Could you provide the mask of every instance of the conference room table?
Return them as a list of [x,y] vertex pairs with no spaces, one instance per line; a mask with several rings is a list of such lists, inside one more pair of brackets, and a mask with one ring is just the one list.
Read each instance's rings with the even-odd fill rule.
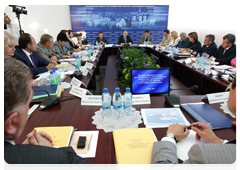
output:
[[[38,108],[31,114],[21,135],[15,142],[20,145],[25,139],[27,134],[31,132],[35,127],[58,126],[72,126],[80,131],[89,131],[98,130],[99,134],[97,146],[96,155],[94,158],[85,158],[90,162],[94,164],[113,164],[117,163],[116,158],[113,137],[112,132],[106,133],[101,129],[96,129],[96,125],[92,124],[93,119],[92,118],[95,114],[95,112],[100,110],[101,106],[87,106],[81,105],[81,98],[73,98],[73,99],[60,102],[59,104],[43,111],[39,111]],[[94,61],[95,65],[106,65],[106,72],[103,87],[109,89],[110,94],[113,94],[115,87],[119,87],[116,80],[116,69],[113,63],[115,63],[116,57],[114,50],[116,50],[116,46],[111,48],[107,48],[101,49],[98,56],[97,55],[98,60]],[[181,95],[180,96],[181,103],[188,103],[203,102],[209,105],[208,100],[204,100],[200,99],[205,95],[197,95],[190,90],[186,89],[186,90],[177,91],[173,91],[172,93]],[[171,108],[165,101],[164,96],[150,96],[151,104],[139,105],[133,105],[139,111],[143,108]],[[220,138],[230,140],[236,138],[236,127],[231,127],[233,128],[229,128],[214,130],[215,134]],[[158,140],[160,140],[165,134],[168,128],[154,128],[153,130]],[[185,88],[186,86],[173,76],[171,76],[170,79],[173,85],[172,89],[173,88]],[[211,106],[235,122],[236,119],[224,113],[222,109],[220,109],[220,104],[219,103],[215,104],[211,104]],[[78,78],[90,89],[92,80],[88,77],[83,78]],[[68,98],[73,95],[69,94],[70,88],[64,90],[60,99],[62,100]],[[191,123],[195,122],[193,118],[186,113],[182,108],[181,110],[188,121]],[[90,70],[91,73],[96,74],[99,72],[98,67]],[[70,82],[72,78],[69,76],[63,81]],[[138,127],[145,127],[143,122]],[[124,89],[120,89],[121,93],[124,94]],[[36,103],[31,103],[30,107],[34,104]]]

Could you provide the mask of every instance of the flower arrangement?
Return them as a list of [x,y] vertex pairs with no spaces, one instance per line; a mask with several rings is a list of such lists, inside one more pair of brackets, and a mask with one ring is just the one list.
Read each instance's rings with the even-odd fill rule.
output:
[[[118,70],[122,73],[121,77],[117,78],[118,84],[119,85],[124,89],[127,87],[131,87],[131,69],[138,68],[136,69],[149,68],[160,68],[160,67],[157,63],[156,65],[156,61],[149,56],[140,49],[134,48],[124,48],[121,52],[121,57],[123,60],[123,68],[119,68]],[[119,61],[117,60],[115,65],[117,65],[117,64]]]

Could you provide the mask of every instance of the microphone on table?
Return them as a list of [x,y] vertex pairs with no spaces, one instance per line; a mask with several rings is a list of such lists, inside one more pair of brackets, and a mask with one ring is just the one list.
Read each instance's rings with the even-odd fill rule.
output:
[[170,91],[177,90],[185,90],[189,89],[195,91],[199,89],[200,88],[196,85],[193,86],[188,88],[172,89],[171,88],[169,92],[168,95],[165,96],[165,101],[172,107],[180,107],[180,99],[178,94],[170,94]]
[[70,62],[66,60],[62,59],[62,60],[67,62],[72,65],[78,68],[79,71],[75,71],[74,73],[70,75],[71,79],[72,77],[79,78],[77,77],[82,77],[83,75],[79,68],[79,66],[77,66],[74,64],[73,64]]
[[45,92],[48,94],[48,98],[47,96],[42,102],[39,108],[40,111],[45,110],[51,107],[57,105],[55,104],[59,104],[60,100],[60,98],[58,96],[54,95],[49,95],[49,93],[45,90],[35,90],[34,92],[44,91]]

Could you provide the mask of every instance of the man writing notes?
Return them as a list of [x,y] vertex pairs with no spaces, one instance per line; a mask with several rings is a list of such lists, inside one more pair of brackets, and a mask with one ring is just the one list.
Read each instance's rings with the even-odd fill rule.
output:
[[21,135],[27,121],[27,117],[30,103],[33,97],[33,93],[31,86],[31,74],[29,68],[19,61],[18,61],[11,57],[6,56],[4,59],[4,158],[7,163],[12,164],[71,164],[69,163],[78,164],[84,164],[89,163],[87,160],[82,158],[77,155],[71,147],[58,148],[53,148],[52,142],[53,142],[52,138],[47,134],[43,132],[38,132],[35,130],[28,134],[26,140],[21,144],[16,145],[14,141],[18,139]]
[[38,57],[36,53],[36,45],[37,47],[35,40],[30,34],[26,33],[25,33],[21,35],[19,39],[19,47],[17,47],[15,53],[14,52],[14,57],[22,62],[29,67],[33,75],[36,75],[41,73],[46,72],[49,70],[52,70],[57,65],[56,61],[51,61],[50,63]]
[[133,44],[133,42],[130,36],[129,36],[127,31],[125,31],[124,30],[123,35],[119,36],[118,42],[119,46],[121,43],[122,46],[127,43],[128,45]]
[[99,31],[98,36],[95,40],[94,43],[95,46],[97,41],[98,43],[99,44],[104,44],[102,45],[107,44],[109,44],[107,38],[103,36],[103,34],[104,33],[100,32]]
[[51,49],[54,43],[53,42],[53,37],[51,35],[45,34],[41,36],[40,41],[37,45],[36,50],[37,56],[48,62],[53,61],[57,61],[57,54],[54,53]]
[[219,62],[224,64],[228,64],[230,65],[231,60],[236,57],[236,45],[234,44],[235,40],[235,36],[232,34],[228,34],[224,36],[223,39],[222,45],[221,45],[215,54],[216,55],[211,56],[209,59],[213,61]]
[[164,31],[164,36],[162,40],[159,44],[161,45],[165,45],[170,43],[172,39],[172,37],[169,30],[167,29],[165,30]]
[[[205,38],[203,47],[198,51],[200,54],[200,55],[202,54],[208,56],[206,57],[211,56],[212,56],[216,53],[218,48],[215,42],[214,43],[215,37],[215,36],[211,34],[210,34],[205,37]],[[197,53],[197,51],[195,51],[191,54],[196,55]]]
[[[188,153],[189,158],[182,163],[191,164],[231,164],[235,162],[236,158],[236,139],[231,141],[222,140],[215,135],[210,126],[199,122],[190,124],[192,130],[196,132],[196,139],[198,140],[202,139],[209,144],[196,144],[191,147]],[[152,163],[166,164],[173,163],[178,163],[177,150],[176,146],[176,142],[183,139],[187,137],[189,133],[189,129],[186,129],[186,125],[173,124],[168,127],[167,134],[162,139],[161,141],[154,143],[152,151]],[[236,116],[236,78],[231,85],[229,97],[228,102],[228,107],[231,112]]]
[[153,39],[151,35],[150,36],[150,31],[148,30],[146,30],[144,35],[141,36],[140,40],[140,44],[144,44],[145,41],[147,45],[147,42],[149,44],[153,44]]

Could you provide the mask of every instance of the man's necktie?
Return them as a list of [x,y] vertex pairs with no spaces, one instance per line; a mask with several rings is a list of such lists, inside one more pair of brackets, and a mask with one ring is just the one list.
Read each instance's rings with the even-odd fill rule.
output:
[[227,50],[226,47],[223,53],[223,56]]
[[30,54],[31,59],[33,64],[33,67],[36,68],[35,62],[34,62],[32,54]]

